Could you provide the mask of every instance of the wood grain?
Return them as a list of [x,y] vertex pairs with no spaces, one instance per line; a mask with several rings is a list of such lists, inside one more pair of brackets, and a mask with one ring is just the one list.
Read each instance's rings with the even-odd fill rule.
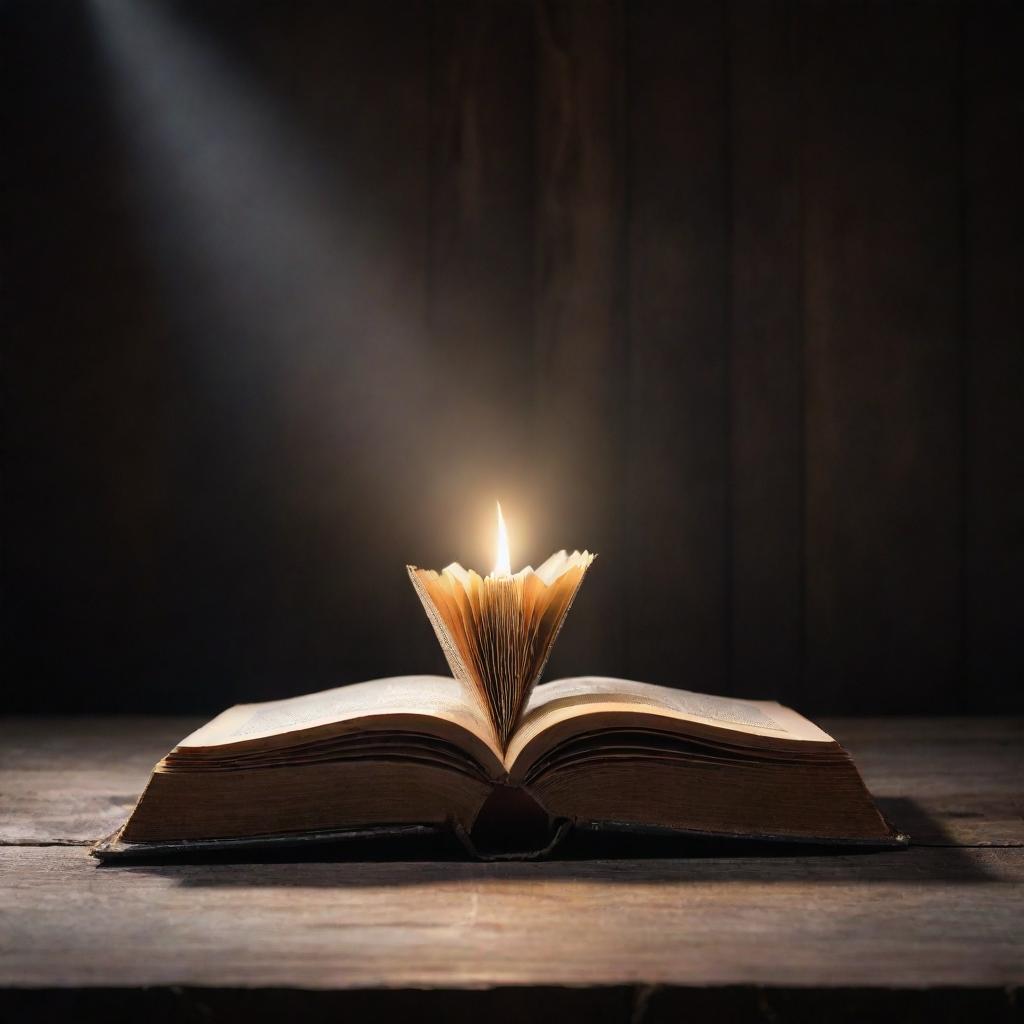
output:
[[561,548],[585,547],[599,555],[553,653],[548,678],[591,670],[615,674],[623,664],[626,565],[623,476],[624,377],[626,364],[623,285],[625,206],[625,61],[622,4],[617,0],[581,4],[572,0],[541,0],[535,5],[537,46],[537,210],[533,446],[538,507],[544,510],[544,522],[537,522],[538,558]]
[[1021,698],[1021,627],[1024,611],[1024,468],[1020,441],[1024,426],[1024,204],[1019,198],[1024,169],[1024,63],[1020,58],[1024,29],[1024,9],[1011,1],[964,5],[964,178],[965,310],[964,395],[967,445],[964,602],[967,651],[963,707],[972,711],[1011,709]]
[[[486,571],[493,560],[494,501],[500,500],[511,525],[516,568],[537,556],[525,554],[527,511],[536,505],[526,482],[531,424],[528,394],[532,372],[534,231],[535,39],[532,8],[516,0],[461,0],[432,6],[430,201],[430,276],[429,343],[433,404],[422,426],[427,471],[416,512],[408,529],[416,552],[406,561],[439,569],[453,560]],[[431,635],[421,614],[416,636]],[[422,520],[437,524],[424,532]]]
[[90,717],[2,718],[0,727],[0,844],[86,844],[112,832],[125,820],[141,794],[156,762],[184,737],[204,723],[195,718],[124,716],[100,718]]
[[849,750],[884,812],[910,834],[915,845],[959,846],[1024,846],[1024,721],[1017,719],[914,718],[864,719],[825,719],[821,724]]
[[726,34],[724,7],[646,0],[628,6],[629,128],[628,318],[630,345],[627,440],[626,511],[628,578],[626,593],[628,676],[641,679],[722,692],[729,686],[729,543],[728,348],[730,301],[728,282],[730,238]]
[[732,256],[730,384],[731,388],[732,684],[733,693],[771,692],[782,701],[802,705],[803,375],[799,141],[801,128],[797,3],[767,5],[756,0],[740,0],[730,5],[731,85]]
[[[301,237],[295,244],[305,273],[295,301],[283,307],[268,349],[276,354],[270,385],[280,447],[272,467],[255,466],[254,492],[272,495],[271,549],[275,574],[245,597],[252,615],[240,614],[229,636],[206,633],[219,615],[208,606],[224,597],[210,597],[200,615],[185,613],[215,651],[247,648],[248,668],[235,679],[261,679],[260,698],[317,690],[348,680],[398,673],[407,656],[390,638],[409,635],[408,654],[429,670],[433,651],[419,628],[422,616],[403,572],[416,530],[411,514],[428,484],[431,464],[419,425],[432,414],[433,398],[427,317],[430,281],[430,155],[431,9],[426,0],[405,3],[400,24],[380,4],[359,0],[342,6],[314,2],[296,13],[274,3],[260,9],[281,23],[291,47],[270,36],[281,51],[281,77],[290,84],[289,122],[306,132],[323,200],[310,214],[319,216],[327,263],[307,265]],[[235,554],[246,563],[260,565],[261,539],[254,536]],[[391,567],[392,585],[366,585]],[[275,655],[269,666],[262,659],[269,646]],[[229,487],[233,472],[227,467],[221,477]],[[250,45],[258,49],[262,31]]]
[[888,688],[887,710],[920,713],[953,706],[962,653],[960,624],[962,423],[960,400],[960,261],[958,237],[957,20],[953,3],[932,4],[925,20],[912,5],[804,3],[801,18],[804,130],[802,142],[806,478],[805,546],[806,678],[810,681],[803,706],[810,711],[840,704],[853,713],[870,711],[878,691]]
[[504,985],[616,985],[1005,986],[1024,982],[1024,938],[1018,925],[1024,909],[1024,853],[1019,850],[915,850],[864,856],[733,858],[519,864],[387,863],[224,864],[99,868],[81,849],[10,847],[0,850],[0,873],[5,921],[0,949],[0,985],[41,986],[251,985],[306,988],[465,987]]

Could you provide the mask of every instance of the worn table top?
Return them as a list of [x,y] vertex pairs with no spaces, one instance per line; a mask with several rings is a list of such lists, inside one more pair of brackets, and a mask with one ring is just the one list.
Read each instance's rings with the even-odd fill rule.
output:
[[72,1007],[76,1016],[105,1016],[110,991],[134,992],[149,1016],[175,1015],[182,1000],[200,1000],[207,1016],[241,1005],[252,1020],[279,1012],[280,990],[301,990],[312,1015],[334,1016],[343,997],[348,1008],[373,1009],[372,999],[403,1000],[416,988],[415,1013],[516,1014],[528,988],[545,988],[543,1019],[575,1010],[597,1019],[652,1020],[683,1011],[728,1005],[776,1019],[813,1019],[830,992],[851,1013],[900,996],[933,1015],[985,1010],[998,1018],[1019,1019],[1024,953],[1024,721],[976,719],[835,719],[823,725],[850,749],[886,814],[916,841],[908,851],[830,854],[706,849],[692,843],[629,847],[624,858],[583,859],[579,849],[545,863],[478,864],[448,860],[367,860],[367,852],[318,854],[319,860],[100,867],[85,847],[123,821],[159,757],[198,722],[171,718],[22,719],[0,720],[0,986],[19,1009]]

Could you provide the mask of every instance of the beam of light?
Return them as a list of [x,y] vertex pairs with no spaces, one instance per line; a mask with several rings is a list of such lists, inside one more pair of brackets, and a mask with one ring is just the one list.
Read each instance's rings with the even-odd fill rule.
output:
[[144,221],[145,243],[154,257],[170,316],[185,319],[183,335],[194,343],[188,356],[197,374],[208,380],[209,400],[226,404],[239,430],[252,415],[269,413],[292,431],[300,458],[319,460],[321,473],[333,459],[361,463],[367,476],[379,471],[380,463],[415,439],[415,416],[397,416],[386,396],[421,389],[425,375],[418,343],[422,312],[406,261],[420,254],[406,254],[389,231],[386,214],[332,161],[324,162],[295,127],[289,110],[170,6],[156,0],[93,0],[94,26],[124,137],[134,199]]

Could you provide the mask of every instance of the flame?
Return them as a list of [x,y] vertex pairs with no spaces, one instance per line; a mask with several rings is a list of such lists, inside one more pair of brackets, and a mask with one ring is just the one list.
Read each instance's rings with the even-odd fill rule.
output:
[[502,513],[500,502],[497,502],[497,525],[496,558],[493,576],[511,576],[511,568],[507,529]]

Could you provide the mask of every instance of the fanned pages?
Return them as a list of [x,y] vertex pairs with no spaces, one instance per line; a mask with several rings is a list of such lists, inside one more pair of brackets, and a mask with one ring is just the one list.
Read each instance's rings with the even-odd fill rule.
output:
[[472,688],[487,713],[502,749],[506,749],[528,698],[543,671],[555,641],[584,576],[595,556],[587,551],[568,554],[563,550],[550,557],[536,570],[528,566],[517,574],[480,576],[455,562],[439,572],[407,566],[409,576],[431,623],[454,676]]

